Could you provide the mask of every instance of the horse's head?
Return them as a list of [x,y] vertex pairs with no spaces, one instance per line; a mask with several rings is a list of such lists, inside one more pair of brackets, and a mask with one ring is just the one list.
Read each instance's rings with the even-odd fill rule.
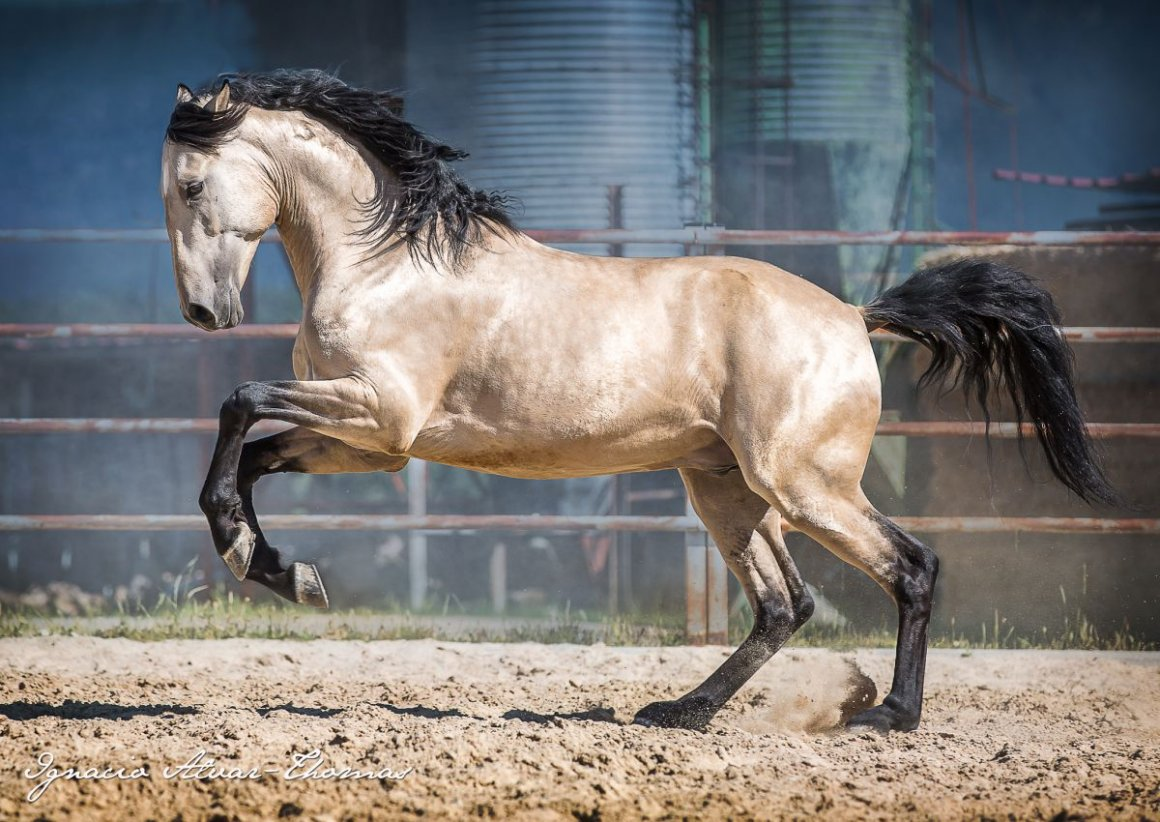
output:
[[223,84],[218,93],[198,101],[185,86],[179,86],[177,101],[163,150],[161,186],[182,313],[189,322],[208,331],[237,326],[243,316],[240,295],[261,235],[276,221],[278,202],[263,153],[253,142],[242,138],[238,128],[247,111],[243,104],[231,105],[229,84]]

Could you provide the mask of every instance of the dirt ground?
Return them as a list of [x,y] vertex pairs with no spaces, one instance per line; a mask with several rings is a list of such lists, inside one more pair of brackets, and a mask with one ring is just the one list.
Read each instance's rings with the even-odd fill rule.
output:
[[[867,696],[868,676],[881,692],[889,685],[891,653],[786,650],[702,733],[650,729],[626,724],[640,705],[684,692],[727,654],[724,648],[617,648],[598,646],[457,643],[429,640],[379,642],[223,640],[141,643],[120,639],[49,637],[0,640],[0,819],[182,819],[480,817],[533,819],[696,818],[979,818],[1159,818],[1160,807],[1160,654],[998,651],[934,651],[930,656],[924,726],[911,734],[858,734],[828,730]],[[55,780],[34,803],[26,800],[49,753],[54,768],[145,768],[149,776],[133,779]],[[255,769],[258,779],[209,775],[209,759],[219,768]],[[368,778],[286,778],[326,775],[325,768],[373,772]],[[204,758],[182,771],[201,750]]]

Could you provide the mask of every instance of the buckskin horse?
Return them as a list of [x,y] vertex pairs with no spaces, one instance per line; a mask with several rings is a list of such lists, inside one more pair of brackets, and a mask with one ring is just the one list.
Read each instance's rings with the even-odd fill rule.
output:
[[[253,483],[269,473],[398,472],[411,457],[517,478],[559,478],[676,468],[694,507],[753,606],[754,625],[744,642],[707,680],[679,699],[649,704],[634,717],[638,724],[700,729],[810,616],[814,605],[785,545],[782,525],[803,532],[874,579],[896,603],[899,621],[893,684],[884,701],[849,720],[881,731],[914,729],[920,721],[928,626],[938,563],[935,553],[874,509],[859,486],[882,407],[880,381],[868,331],[883,328],[921,343],[934,354],[922,381],[961,385],[985,410],[1001,386],[1034,429],[1055,477],[1089,503],[1117,500],[1095,457],[1074,391],[1070,350],[1054,326],[1060,319],[1051,297],[1024,274],[990,261],[965,259],[921,270],[861,308],[846,304],[808,282],[764,262],[734,257],[658,259],[597,258],[545,247],[514,227],[502,195],[472,190],[450,167],[466,155],[421,133],[401,118],[399,98],[352,87],[319,71],[229,75],[198,95],[181,85],[164,142],[161,186],[181,308],[187,321],[208,331],[234,327],[244,318],[239,295],[261,236],[277,224],[303,302],[303,316],[293,349],[294,380],[244,382],[222,404],[218,439],[200,500],[218,552],[237,578],[253,580],[296,602],[325,607],[327,598],[315,565],[283,562],[262,533],[252,502]],[[273,436],[245,443],[246,430],[263,418],[295,426]]]

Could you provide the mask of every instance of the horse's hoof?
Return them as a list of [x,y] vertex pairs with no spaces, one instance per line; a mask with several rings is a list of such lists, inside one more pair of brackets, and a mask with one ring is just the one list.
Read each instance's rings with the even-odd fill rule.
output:
[[917,713],[894,708],[885,703],[875,707],[860,713],[851,718],[846,724],[847,729],[854,731],[860,731],[868,728],[883,734],[893,731],[911,731],[919,726],[919,717]]
[[245,581],[254,551],[256,540],[255,534],[245,522],[237,523],[238,533],[227,549],[221,555],[222,559],[238,581]]
[[681,700],[656,702],[643,707],[633,719],[633,724],[649,727],[676,728],[698,731],[704,731],[718,709],[703,697],[687,697]]
[[307,605],[322,609],[329,608],[328,597],[316,566],[312,564],[295,562],[290,565],[290,570],[294,600],[299,604]]

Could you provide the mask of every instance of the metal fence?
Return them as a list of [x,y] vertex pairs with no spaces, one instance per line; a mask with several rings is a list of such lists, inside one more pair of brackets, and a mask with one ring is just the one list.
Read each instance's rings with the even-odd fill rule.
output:
[[[411,515],[266,515],[261,519],[265,530],[368,530],[407,531],[413,535],[412,565],[422,565],[423,534],[454,531],[653,531],[686,533],[686,625],[689,642],[725,642],[728,621],[727,570],[699,521],[688,511],[685,516],[480,516],[426,515],[421,505],[411,505]],[[965,232],[909,231],[869,232],[732,230],[716,227],[688,227],[670,230],[595,229],[591,230],[530,230],[528,235],[548,244],[677,244],[689,249],[719,250],[723,246],[880,245],[988,245],[1100,247],[1117,246],[1160,247],[1160,232]],[[88,338],[166,338],[204,341],[294,338],[297,324],[249,325],[211,335],[184,324],[32,324],[0,323],[0,336],[25,341]],[[1160,533],[1160,518],[938,517],[894,517],[903,528],[918,532],[1032,532],[1121,534]],[[0,418],[0,434],[216,433],[217,420],[195,418],[23,418]],[[205,522],[197,515],[0,515],[0,531],[66,530],[143,531],[202,530]],[[152,243],[169,241],[162,229],[100,230],[0,229],[0,242],[85,242]],[[985,431],[981,422],[904,421],[880,423],[878,435],[917,437],[978,436]],[[1066,338],[1078,344],[1160,342],[1160,327],[1075,327],[1059,329]],[[1095,438],[1160,438],[1160,423],[1121,424],[1093,422],[1088,429]],[[992,423],[991,436],[1014,437],[1019,432],[1013,423]],[[279,423],[258,423],[254,433],[281,429]],[[875,338],[905,341],[897,336],[876,332]],[[281,242],[274,232],[264,241]],[[415,481],[407,483],[412,492],[418,492]]]

